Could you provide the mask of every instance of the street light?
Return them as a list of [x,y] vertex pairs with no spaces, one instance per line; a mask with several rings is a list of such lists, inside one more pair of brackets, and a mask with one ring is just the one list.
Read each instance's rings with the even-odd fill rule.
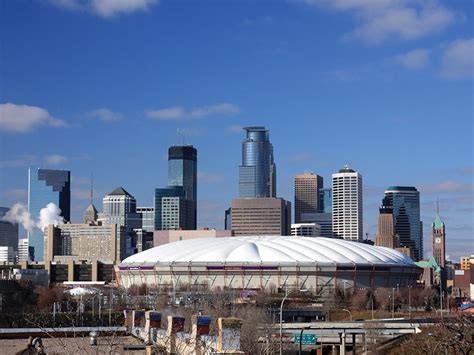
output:
[[303,327],[301,330],[300,334],[299,343],[299,355],[303,354],[302,353],[302,336],[305,329],[310,329],[310,327]]
[[[285,295],[283,299],[282,300],[280,307],[280,329],[280,355],[282,355],[282,324],[283,320],[282,313],[284,303],[290,294],[296,292],[294,291],[289,294],[288,291],[288,289],[285,284]],[[297,291],[302,292],[306,292],[309,290],[305,289],[297,290]]]
[[412,286],[410,285],[408,285],[408,290],[409,306],[409,316],[411,322],[411,290]]
[[344,311],[348,312],[350,317],[350,321],[352,321],[352,315],[351,311],[350,311],[347,309],[341,309]]
[[392,319],[394,319],[394,294],[395,288],[392,287]]

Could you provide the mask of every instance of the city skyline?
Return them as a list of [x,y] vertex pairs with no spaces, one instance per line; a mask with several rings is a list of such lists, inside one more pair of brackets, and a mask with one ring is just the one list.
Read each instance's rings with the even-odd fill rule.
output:
[[436,199],[440,201],[440,214],[446,223],[447,258],[458,260],[473,236],[472,64],[464,58],[473,58],[473,15],[468,3],[444,4],[434,1],[434,10],[444,22],[431,28],[423,20],[425,6],[408,1],[398,5],[381,5],[379,16],[388,15],[398,6],[417,14],[406,33],[401,26],[381,30],[377,38],[370,35],[374,18],[361,16],[367,9],[360,5],[345,9],[329,5],[314,6],[299,2],[276,2],[273,7],[247,3],[212,4],[208,3],[180,5],[165,1],[131,12],[97,12],[95,8],[78,11],[55,6],[61,2],[33,1],[4,3],[2,19],[5,48],[4,90],[0,104],[0,206],[10,207],[16,202],[27,202],[27,167],[71,170],[71,220],[78,223],[89,202],[90,173],[94,173],[95,205],[100,208],[100,199],[119,185],[135,196],[139,206],[152,206],[154,190],[167,180],[166,153],[170,145],[193,144],[199,151],[198,188],[198,227],[208,226],[222,228],[224,211],[238,195],[238,169],[245,126],[261,125],[269,129],[278,167],[277,196],[293,201],[293,176],[311,170],[328,180],[345,163],[364,175],[364,231],[374,237],[377,229],[378,208],[386,188],[393,185],[414,186],[420,191],[425,253],[425,258],[431,254],[431,224],[436,214]]

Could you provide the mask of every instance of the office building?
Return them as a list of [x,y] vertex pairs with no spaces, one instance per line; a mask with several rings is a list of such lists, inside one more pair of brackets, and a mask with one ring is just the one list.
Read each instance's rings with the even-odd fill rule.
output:
[[183,186],[167,186],[169,187],[155,189],[155,206],[154,211],[155,215],[154,220],[155,230],[180,229],[195,229],[194,227],[196,223],[193,212],[194,202],[185,198],[186,195]]
[[318,224],[314,223],[296,223],[291,225],[291,234],[292,236],[313,237],[321,237],[321,228]]
[[192,146],[171,146],[168,152],[168,187],[160,188],[155,189],[154,222],[154,230],[180,229],[196,229],[197,223],[197,150]]
[[303,216],[306,220],[310,220],[320,226],[320,233],[321,237],[331,238],[335,235],[333,235],[332,226],[332,214],[330,213],[317,213],[307,217]]
[[19,227],[17,223],[12,223],[3,219],[6,215],[10,209],[5,207],[0,207],[0,246],[11,247],[15,251],[17,251],[18,247],[19,231]]
[[422,260],[423,256],[423,244],[422,223],[420,219],[420,196],[418,191],[415,187],[403,186],[391,186],[385,191],[385,195],[387,198],[387,206],[392,206],[395,226],[395,233],[400,237],[400,246],[413,249],[413,254],[416,261]]
[[393,209],[388,203],[388,198],[383,198],[382,205],[379,210],[378,227],[377,233],[375,239],[375,245],[394,249],[399,247],[400,245],[398,236],[395,233],[394,220],[393,213]]
[[362,242],[363,238],[363,216],[362,193],[362,175],[345,165],[338,173],[332,174],[332,195],[333,201],[332,214],[333,232],[334,236],[348,240]]
[[440,267],[444,269],[446,262],[446,251],[445,253],[446,243],[445,224],[440,217],[438,210],[434,221],[432,224],[432,246],[433,256]]
[[147,232],[153,232],[155,228],[155,211],[154,207],[136,207],[136,212],[141,215],[142,225],[142,229]]
[[12,246],[0,246],[0,263],[13,263],[15,260],[15,252]]
[[20,238],[18,242],[18,261],[32,261],[32,258],[33,250],[30,250],[29,244],[27,238]]
[[141,215],[136,212],[136,199],[122,187],[118,187],[113,191],[105,196],[103,199],[103,211],[99,215],[98,221],[105,225],[111,225],[116,224],[122,226],[124,226],[127,233],[131,233],[135,229],[141,228]]
[[190,229],[196,229],[197,221],[197,150],[191,145],[187,146],[173,146],[169,148],[168,155],[168,186],[182,186],[184,190],[186,200],[191,201],[187,203],[188,207],[188,211],[187,222]]
[[319,207],[318,212],[321,213],[332,213],[332,189],[330,188],[322,188],[318,190],[319,198]]
[[232,230],[235,236],[264,235],[289,235],[291,226],[291,203],[281,198],[245,198],[243,199],[236,199],[232,200],[231,215]]
[[[41,209],[45,208],[50,203],[54,203],[61,211],[61,215],[67,223],[70,219],[70,194],[71,184],[70,186],[71,175],[70,171],[61,170],[39,169],[31,169],[30,167],[28,177],[28,210],[33,220],[38,220]],[[34,260],[42,261],[44,253],[44,243],[43,232],[36,227],[30,232],[28,232],[28,238],[29,246],[32,247]]]
[[276,166],[274,160],[273,147],[269,139],[269,131],[263,127],[245,127],[246,138],[242,144],[242,163],[239,168],[239,194],[240,198],[267,198],[276,197]]
[[153,247],[178,241],[205,238],[216,238],[229,237],[233,236],[233,232],[230,230],[203,229],[202,229],[200,230],[169,230],[155,231],[153,237]]
[[319,200],[319,191],[323,186],[323,179],[322,177],[311,172],[306,173],[295,176],[294,181],[294,193],[295,223],[307,222],[302,219],[302,213],[317,213],[320,207]]
[[469,255],[471,256],[464,256],[460,257],[460,269],[463,270],[469,270],[472,264],[473,266],[474,264],[474,254]]
[[231,209],[229,206],[229,208],[225,210],[224,228],[226,230],[231,230],[232,225],[231,220]]
[[58,227],[50,225],[45,229],[44,239],[45,241],[45,253],[44,258],[45,264],[52,262],[81,261],[81,260],[94,261],[116,264],[128,256],[126,250],[126,232],[125,227],[117,224],[104,225],[82,224],[65,224]]

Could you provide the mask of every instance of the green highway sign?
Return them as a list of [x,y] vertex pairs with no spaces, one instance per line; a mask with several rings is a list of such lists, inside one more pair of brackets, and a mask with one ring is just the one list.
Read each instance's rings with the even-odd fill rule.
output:
[[[317,338],[315,334],[303,334],[301,341],[301,344],[306,345],[315,345],[317,340]],[[294,343],[300,343],[300,334],[294,334]]]

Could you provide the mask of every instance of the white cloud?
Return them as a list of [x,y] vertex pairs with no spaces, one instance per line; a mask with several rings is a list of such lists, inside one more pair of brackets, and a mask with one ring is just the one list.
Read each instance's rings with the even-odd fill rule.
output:
[[197,175],[198,181],[205,183],[219,183],[224,181],[224,177],[221,175],[220,175],[198,171]]
[[176,121],[185,120],[192,120],[205,118],[211,116],[219,115],[224,116],[236,115],[240,112],[240,108],[234,104],[224,102],[206,106],[196,107],[189,111],[180,106],[171,107],[155,110],[150,110],[146,111],[147,117],[158,120],[172,120]]
[[11,103],[7,103],[3,104],[0,104],[0,130],[15,133],[27,133],[38,127],[43,126],[59,127],[66,126],[65,122],[59,119],[52,117],[47,110],[36,106],[18,105]]
[[465,193],[474,192],[474,184],[455,181],[446,181],[438,183],[427,184],[419,186],[419,190],[424,193],[454,193],[456,192],[461,193]]
[[420,38],[427,35],[441,31],[454,22],[455,16],[453,12],[442,6],[435,0],[428,1],[408,0],[303,0],[306,4],[320,6],[338,11],[350,11],[354,13],[359,22],[357,27],[350,33],[347,36],[361,39],[368,42],[375,43],[379,43],[392,36],[399,37],[400,39],[409,40]]
[[158,0],[50,0],[52,4],[65,9],[75,11],[86,11],[104,18],[111,18],[123,14],[128,14],[139,11],[146,11],[152,6],[158,3]]
[[474,38],[469,39],[462,39],[451,42],[445,50],[442,59],[442,68],[441,73],[443,77],[453,79],[471,78],[474,77]]
[[404,54],[399,55],[395,57],[395,61],[406,68],[411,69],[420,69],[424,67],[428,64],[430,54],[430,50],[424,49],[417,49],[408,52]]
[[122,118],[121,114],[114,112],[111,110],[107,108],[101,108],[89,112],[87,115],[90,117],[96,118],[102,121],[107,122],[112,122],[120,120]]
[[65,156],[57,154],[53,154],[45,157],[46,163],[49,165],[60,165],[66,162],[67,160],[67,158]]
[[38,164],[39,160],[37,156],[28,154],[27,155],[23,155],[18,157],[18,158],[7,160],[0,160],[0,167],[5,168],[12,168],[25,167]]
[[228,131],[235,134],[241,134],[243,130],[243,127],[239,125],[232,125],[228,127],[227,130]]

